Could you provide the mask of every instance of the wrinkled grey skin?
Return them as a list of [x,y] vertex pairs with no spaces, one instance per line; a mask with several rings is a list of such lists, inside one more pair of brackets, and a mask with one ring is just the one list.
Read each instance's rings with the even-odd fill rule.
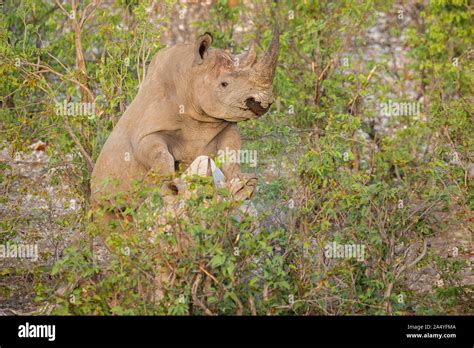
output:
[[[278,55],[279,41],[278,29],[275,25],[273,40],[262,57],[256,58],[254,44],[245,54],[233,56],[223,50],[211,48],[212,36],[207,33],[201,36],[192,44],[179,44],[159,51],[150,64],[146,77],[141,85],[137,95],[117,124],[106,142],[97,160],[92,174],[91,187],[93,205],[111,203],[111,197],[120,192],[126,195],[132,190],[132,180],[148,182],[152,173],[162,177],[172,175],[179,164],[185,169],[198,155],[215,156],[220,149],[240,149],[241,143],[237,122],[258,118],[267,111],[273,100],[272,85]],[[227,180],[243,176],[237,163],[223,164],[222,168]]]

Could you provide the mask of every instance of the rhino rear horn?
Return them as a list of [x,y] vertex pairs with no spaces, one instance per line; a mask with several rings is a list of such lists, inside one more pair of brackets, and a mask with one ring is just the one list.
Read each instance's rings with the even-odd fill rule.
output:
[[250,44],[249,49],[248,51],[237,56],[238,67],[242,69],[245,69],[252,66],[255,62],[257,57],[256,50],[256,45],[254,41],[253,40]]

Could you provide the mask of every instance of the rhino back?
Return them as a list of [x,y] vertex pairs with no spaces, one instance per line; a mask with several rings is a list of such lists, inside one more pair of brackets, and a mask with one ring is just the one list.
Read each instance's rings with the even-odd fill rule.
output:
[[140,180],[145,176],[147,169],[136,160],[136,154],[134,148],[143,137],[154,132],[167,131],[174,131],[178,126],[175,118],[178,108],[175,96],[174,76],[171,76],[171,68],[165,69],[164,66],[174,64],[177,46],[159,52],[152,61],[145,79],[142,83],[136,96],[116,125],[109,136],[102,149],[95,164],[91,179],[91,188],[92,200],[97,201],[102,194],[107,196],[120,192],[127,192],[131,190],[133,180]]
[[102,195],[108,196],[120,192],[127,192],[131,190],[133,179],[143,175],[143,169],[140,165],[134,158],[132,148],[129,140],[126,134],[121,131],[120,127],[116,127],[107,140],[103,147],[94,167],[91,179],[91,192],[93,200],[99,200]]

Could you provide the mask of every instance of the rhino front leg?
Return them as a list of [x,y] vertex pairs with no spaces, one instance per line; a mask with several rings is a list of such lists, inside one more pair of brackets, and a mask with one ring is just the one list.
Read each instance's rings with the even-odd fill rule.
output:
[[155,133],[146,136],[141,139],[136,147],[134,152],[138,162],[144,166],[149,172],[152,172],[160,176],[166,176],[174,174],[175,170],[175,159],[169,151],[168,146],[164,138],[159,133]]
[[[257,179],[254,175],[242,173],[240,169],[239,156],[239,152],[241,148],[241,139],[238,127],[234,124],[230,124],[217,138],[217,155],[220,156],[223,161],[221,168],[226,178],[226,180],[229,184],[230,190],[234,197],[240,199],[247,199],[252,196],[256,189]],[[232,161],[231,158],[226,158],[225,154],[230,154],[232,158],[237,161]]]
[[138,162],[146,168],[147,172],[145,179],[145,182],[151,185],[157,184],[157,180],[158,178],[161,185],[161,193],[167,195],[176,193],[177,189],[171,178],[175,171],[175,160],[173,156],[168,150],[168,146],[164,138],[159,133],[155,133],[146,136],[141,139],[136,148],[135,153]]
[[233,152],[234,150],[237,154],[241,147],[241,139],[240,134],[238,128],[235,124],[230,124],[215,138],[216,142],[217,154],[222,161],[221,168],[228,182],[230,179],[238,177],[241,173],[239,163],[230,161],[225,155]]

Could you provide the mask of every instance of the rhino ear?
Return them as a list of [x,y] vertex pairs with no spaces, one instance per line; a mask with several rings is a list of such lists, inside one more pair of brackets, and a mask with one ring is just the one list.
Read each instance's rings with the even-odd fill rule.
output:
[[202,63],[207,55],[209,49],[213,41],[213,39],[212,35],[208,32],[206,32],[206,33],[202,35],[197,39],[195,47],[195,56],[194,63],[197,64],[202,64]]

